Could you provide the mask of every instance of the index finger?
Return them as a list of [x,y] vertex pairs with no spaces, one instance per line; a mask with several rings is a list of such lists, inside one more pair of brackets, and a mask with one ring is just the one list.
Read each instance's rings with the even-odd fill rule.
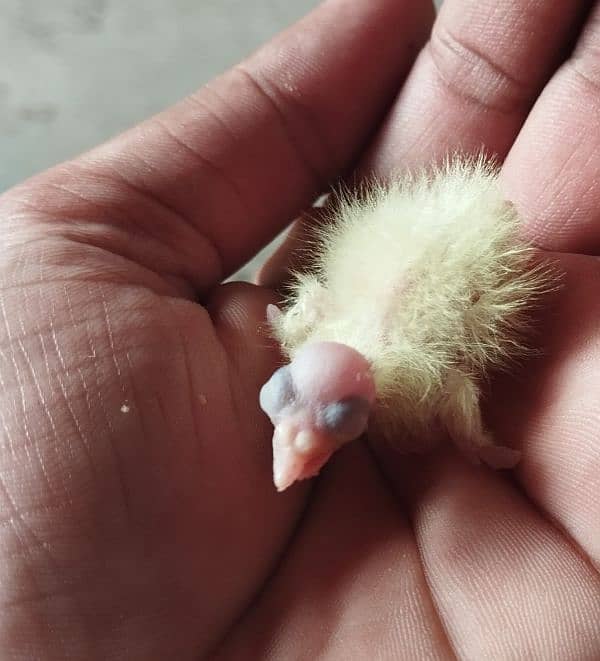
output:
[[386,109],[429,30],[433,11],[430,4],[417,0],[329,0],[240,65],[179,104],[81,158],[46,174],[9,194],[12,201],[20,197],[47,219],[65,224],[63,232],[82,236],[164,275],[183,279],[197,289],[208,288],[243,264],[353,161]]

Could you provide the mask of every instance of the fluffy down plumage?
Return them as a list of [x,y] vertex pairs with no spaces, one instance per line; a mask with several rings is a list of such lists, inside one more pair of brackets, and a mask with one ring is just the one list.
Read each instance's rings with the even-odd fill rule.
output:
[[483,160],[456,159],[434,172],[405,177],[389,184],[368,186],[360,195],[341,195],[330,219],[312,242],[312,266],[307,272],[297,274],[281,315],[272,320],[273,333],[292,362],[301,346],[329,340],[352,347],[366,358],[371,366],[376,390],[376,404],[371,416],[371,427],[395,443],[411,441],[421,444],[440,436],[444,429],[465,452],[501,467],[515,462],[516,454],[506,449],[493,449],[482,424],[479,407],[479,386],[491,368],[505,368],[526,352],[531,305],[551,287],[552,273],[539,259],[532,247],[519,237],[519,219],[515,208],[502,197],[495,168]]

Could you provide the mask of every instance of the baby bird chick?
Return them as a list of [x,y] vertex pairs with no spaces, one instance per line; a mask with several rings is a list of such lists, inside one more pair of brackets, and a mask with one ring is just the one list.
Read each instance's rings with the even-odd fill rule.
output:
[[519,459],[518,452],[494,444],[481,419],[480,386],[491,367],[505,368],[524,354],[532,304],[549,288],[550,270],[536,259],[535,250],[519,237],[519,219],[513,207],[502,198],[494,168],[483,161],[455,159],[440,170],[369,188],[364,196],[341,198],[332,219],[320,231],[310,272],[298,274],[283,312],[271,307],[268,313],[270,325],[291,363],[277,370],[261,390],[260,404],[273,423],[274,481],[279,491],[318,472],[336,449],[367,431],[400,448],[420,448],[448,435],[471,461],[483,461],[496,468],[512,467]]

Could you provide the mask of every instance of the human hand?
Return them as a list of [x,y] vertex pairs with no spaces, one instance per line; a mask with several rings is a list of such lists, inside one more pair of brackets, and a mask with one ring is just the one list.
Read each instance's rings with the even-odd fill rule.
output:
[[[408,457],[386,453],[375,458],[405,516],[404,540],[396,542],[397,565],[382,588],[371,574],[363,583],[392,609],[371,604],[372,623],[388,617],[387,637],[380,631],[382,645],[389,657],[495,659],[522,658],[592,659],[600,656],[600,583],[598,579],[600,541],[598,412],[600,408],[598,373],[600,342],[597,301],[600,194],[596,185],[600,134],[597,54],[600,43],[600,4],[586,17],[587,3],[445,2],[430,41],[419,57],[391,113],[360,168],[384,176],[398,165],[419,167],[456,150],[493,152],[504,162],[501,175],[507,198],[515,202],[525,221],[524,232],[543,249],[551,252],[565,273],[562,291],[541,323],[541,358],[528,363],[518,377],[498,379],[490,392],[489,421],[497,442],[522,449],[522,460],[510,482],[494,472],[474,468],[454,456]],[[276,284],[296,242],[293,238],[261,273],[261,283]],[[338,464],[318,487],[335,491],[334,474],[360,492],[359,480]],[[379,578],[390,565],[377,540],[368,551],[371,570]],[[336,608],[333,629],[338,632],[338,651],[349,634],[343,607]],[[332,557],[353,545],[342,539]],[[370,522],[351,502],[355,518]],[[399,574],[406,582],[399,593],[391,593],[400,583]],[[422,609],[416,617],[415,596]],[[384,537],[391,548],[392,533]]]
[[[3,594],[0,643],[7,658],[197,658],[209,654],[222,658],[446,658],[454,652],[465,658],[593,658],[600,651],[598,452],[592,411],[599,409],[593,379],[597,262],[588,256],[563,255],[568,275],[561,313],[548,320],[546,356],[530,367],[529,378],[495,396],[498,433],[519,437],[525,455],[514,483],[452,457],[386,457],[385,472],[366,447],[355,443],[339,454],[318,481],[277,495],[270,479],[270,426],[258,408],[258,390],[277,362],[277,353],[263,332],[265,306],[276,298],[267,288],[219,283],[339,175],[350,168],[391,100],[428,28],[430,10],[419,2],[329,0],[305,21],[244,64],[182,104],[82,158],[48,172],[3,196],[0,211],[6,227],[2,266],[1,411],[3,433],[0,460],[2,510],[0,583]],[[494,3],[447,1],[432,44],[421,55],[362,167],[385,173],[396,165],[425,163],[451,148],[485,146],[504,157],[518,133],[503,173],[509,196],[519,204],[533,237],[546,249],[592,253],[596,247],[598,194],[593,185],[599,94],[570,64],[549,83],[521,133],[526,113],[557,65],[582,9],[577,3]],[[565,133],[546,133],[551,111],[589,135],[576,149]],[[578,66],[583,72],[600,30],[592,21]],[[481,55],[460,50],[443,26]],[[502,418],[507,409],[516,411],[514,429]],[[543,143],[550,152],[531,163]],[[559,25],[549,36],[534,29]],[[579,84],[576,104],[566,93]]]

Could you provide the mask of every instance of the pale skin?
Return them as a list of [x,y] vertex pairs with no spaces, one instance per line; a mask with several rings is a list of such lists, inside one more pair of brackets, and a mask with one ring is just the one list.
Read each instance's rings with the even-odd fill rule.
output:
[[[587,17],[589,3],[570,1],[447,0],[427,46],[434,11],[420,0],[328,0],[298,25],[186,102],[92,152],[7,192],[2,199],[0,366],[0,658],[55,659],[346,658],[591,659],[600,657],[600,498],[599,388],[600,170],[600,5]],[[451,450],[413,459],[354,443],[337,453],[320,477],[278,494],[271,483],[271,425],[258,406],[258,392],[281,358],[258,328],[285,272],[286,250],[263,271],[260,285],[218,285],[336,178],[357,166],[384,175],[397,166],[425,164],[452,148],[477,149],[483,144],[503,161],[502,183],[524,218],[526,233],[543,249],[555,252],[566,274],[564,291],[543,320],[542,353],[520,376],[495,382],[487,421],[496,438],[522,450],[522,461],[511,476],[472,466]]]

